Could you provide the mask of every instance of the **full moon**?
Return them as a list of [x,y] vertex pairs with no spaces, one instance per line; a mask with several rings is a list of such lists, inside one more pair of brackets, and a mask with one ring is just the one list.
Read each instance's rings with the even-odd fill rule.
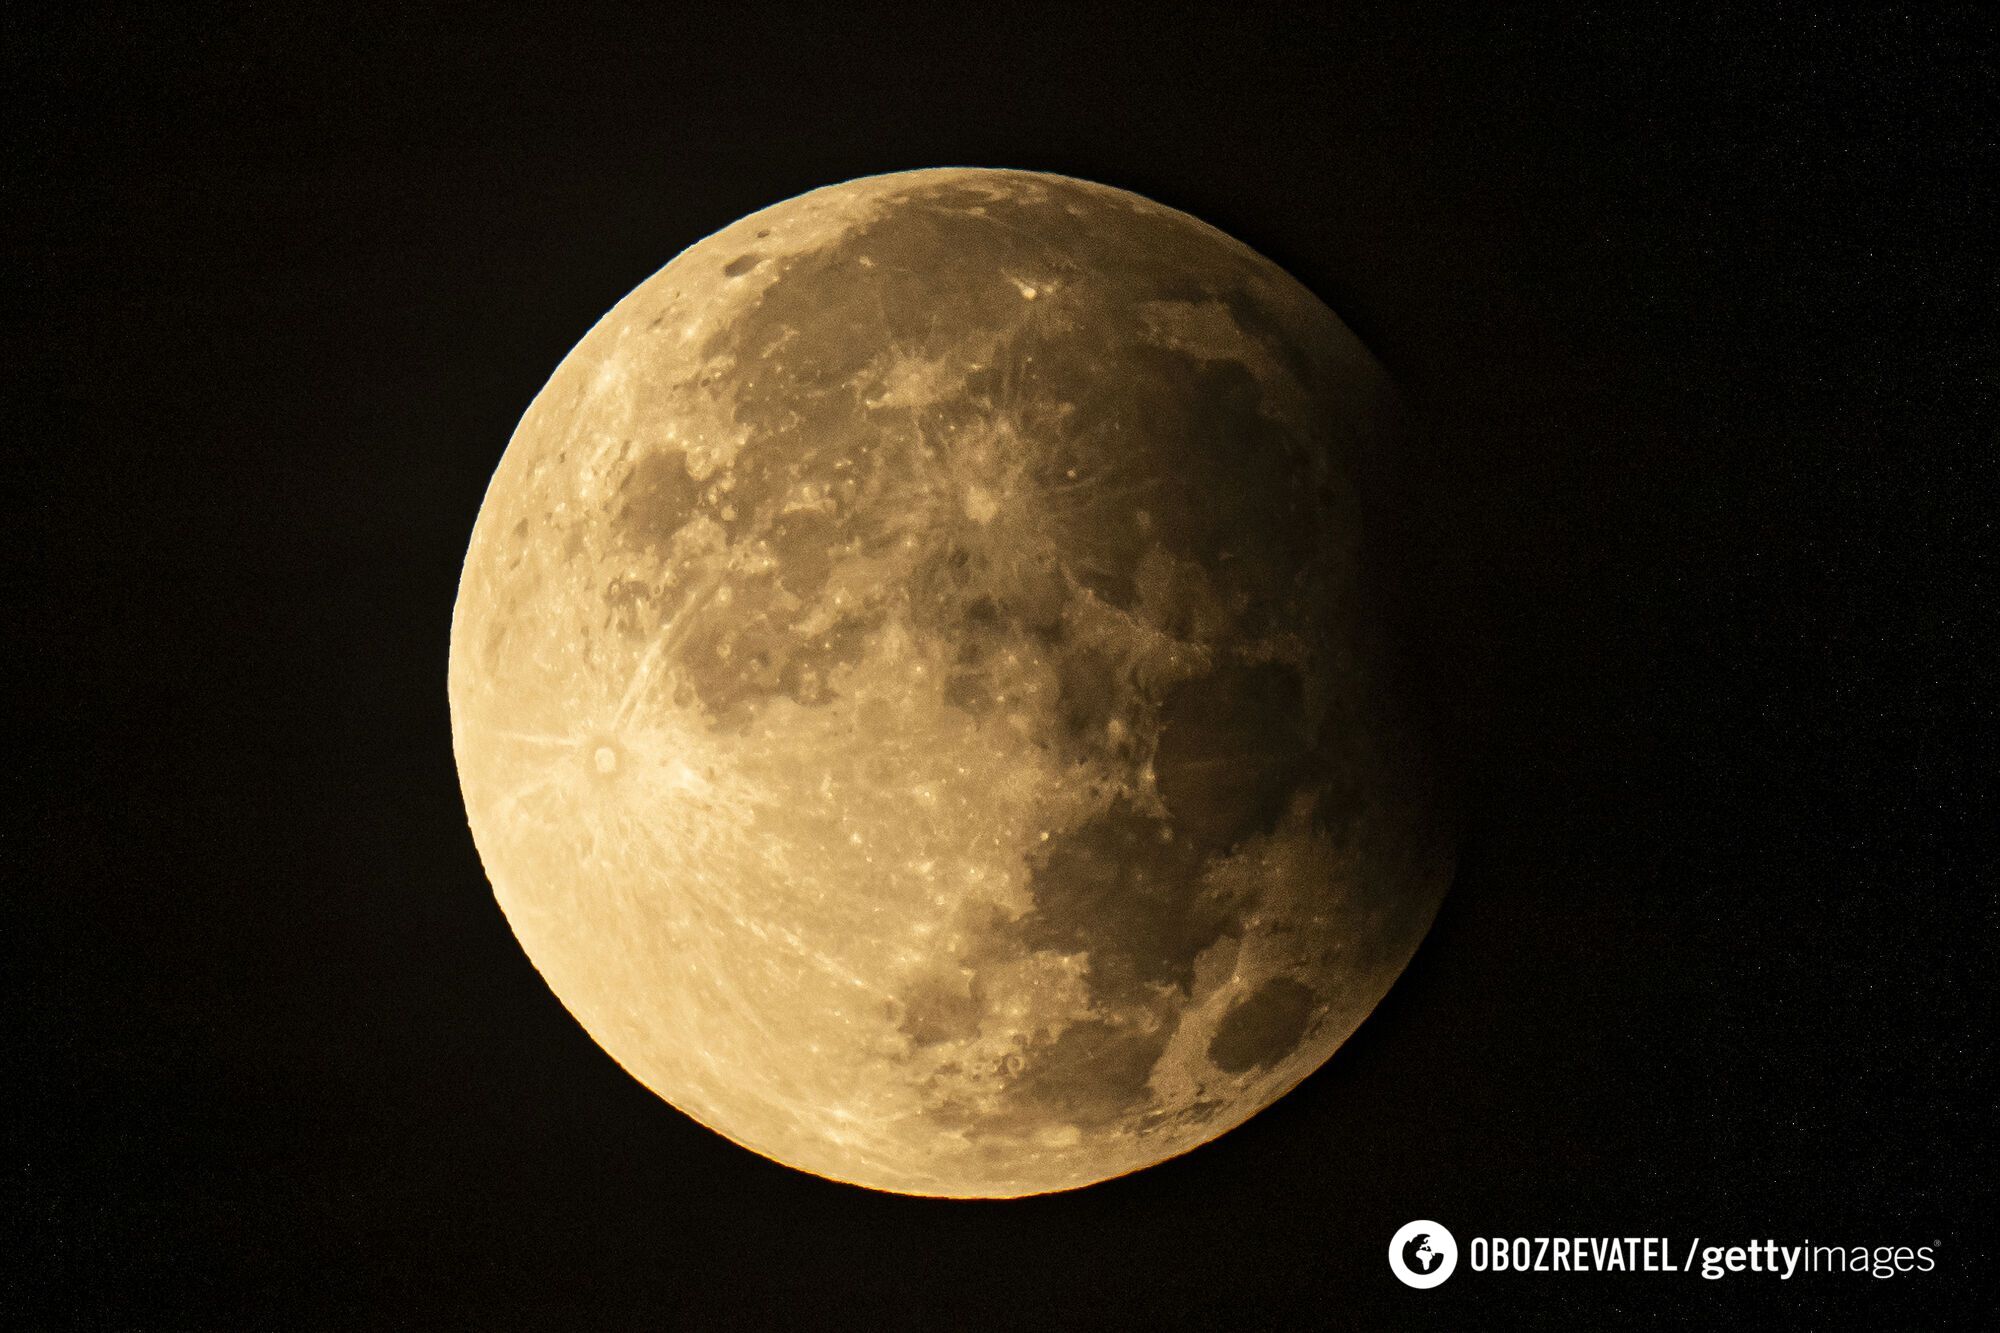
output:
[[454,745],[471,830],[502,909],[529,958],[577,1020],[629,1073],[698,1122],[779,1163],[878,1190],[998,1198],[1080,1187],[1163,1161],[1237,1126],[1320,1066],[1377,1004],[1427,932],[1449,877],[1450,852],[1385,685],[1360,577],[1352,462],[1382,434],[1387,384],[1374,358],[1323,304],[1266,258],[1188,215],[1119,190],[1051,174],[955,168],[856,179],[775,205],[698,242],[620,301],[569,354],[522,418],[475,523],[452,623],[448,682]]

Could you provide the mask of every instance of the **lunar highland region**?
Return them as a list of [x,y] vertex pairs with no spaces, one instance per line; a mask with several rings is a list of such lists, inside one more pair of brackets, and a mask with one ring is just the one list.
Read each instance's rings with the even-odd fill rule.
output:
[[1427,931],[1449,877],[1450,851],[1384,681],[1359,579],[1352,461],[1380,443],[1388,390],[1376,361],[1322,303],[1265,258],[1187,215],[1112,188],[1037,173],[956,168],[867,178],[781,202],[696,244],[626,297],[570,353],[519,424],[479,512],[453,618],[449,681],[455,751],[474,838],[508,922],[558,998],[626,1070],[698,1122],[786,1165],[878,1189],[930,1195],[1013,1196],[1083,1186],[1173,1157],[1241,1123],[1318,1067],[1377,1004]]

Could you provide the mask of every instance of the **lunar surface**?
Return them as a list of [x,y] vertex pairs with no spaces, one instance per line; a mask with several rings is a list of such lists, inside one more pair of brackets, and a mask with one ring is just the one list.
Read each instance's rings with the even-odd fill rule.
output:
[[696,244],[618,303],[568,356],[526,413],[493,478],[472,537],[452,626],[449,684],[455,750],[472,831],[507,920],[556,995],[622,1067],[695,1120],[780,1163],[877,1189],[930,1195],[1013,1196],[1082,1186],[1167,1159],[1238,1125],[1320,1065],[1381,999],[1430,926],[1450,861],[1372,665],[1347,464],[1379,428],[1386,387],[1375,361],[1329,310],[1268,260],[1189,216],[1121,191],[1058,176],[967,168],[870,177],[781,202]]

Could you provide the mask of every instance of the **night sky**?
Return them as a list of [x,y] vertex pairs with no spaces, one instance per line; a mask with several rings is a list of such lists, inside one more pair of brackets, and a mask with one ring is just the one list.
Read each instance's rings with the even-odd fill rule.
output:
[[[1755,6],[1723,21],[1676,3],[1457,15],[1244,3],[1168,23],[1168,5],[804,10],[354,17],[77,5],[7,13],[4,136],[7,716],[4,1141],[0,1322],[23,1328],[1471,1326],[1766,1322],[1887,1327],[1974,1321],[1993,1255],[1973,1223],[1989,1206],[1993,862],[1973,844],[1992,819],[1975,631],[1991,614],[1992,307],[1991,26],[1966,6]],[[491,897],[459,803],[443,688],[450,609],[474,514],[515,421],[561,357],[612,303],[692,241],[764,205],[857,174],[955,163],[1053,170],[1144,193],[1237,235],[1313,288],[1379,354],[1410,408],[1404,450],[1361,482],[1368,559],[1431,726],[1461,773],[1461,867],[1434,929],[1388,1000],[1325,1068],[1251,1123],[1181,1160],[1081,1192],[1010,1203],[945,1203],[869,1193],[780,1168],[691,1123],[617,1068],[542,985]],[[1937,1271],[1889,1279],[1460,1274],[1431,1293],[1398,1286],[1384,1262],[1389,1235],[1416,1216],[1474,1235],[1607,1235],[1936,1247]]]

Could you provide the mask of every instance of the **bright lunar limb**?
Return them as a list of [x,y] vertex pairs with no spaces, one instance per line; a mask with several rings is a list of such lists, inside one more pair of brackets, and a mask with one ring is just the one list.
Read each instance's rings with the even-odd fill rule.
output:
[[525,415],[495,474],[473,533],[452,625],[449,684],[455,751],[472,830],[502,908],[530,958],[585,1029],[644,1084],[706,1126],[789,1166],[879,1189],[936,1196],[1013,1196],[1077,1187],[1162,1161],[1238,1125],[1320,1065],[1379,1001],[1426,932],[1448,879],[1449,853],[1372,667],[1348,466],[1377,433],[1386,395],[1379,366],[1330,311],[1268,260],[1189,216],[1115,189],[1042,173],[954,168],[865,178],[782,202],[696,244],[618,303],[567,357]]

